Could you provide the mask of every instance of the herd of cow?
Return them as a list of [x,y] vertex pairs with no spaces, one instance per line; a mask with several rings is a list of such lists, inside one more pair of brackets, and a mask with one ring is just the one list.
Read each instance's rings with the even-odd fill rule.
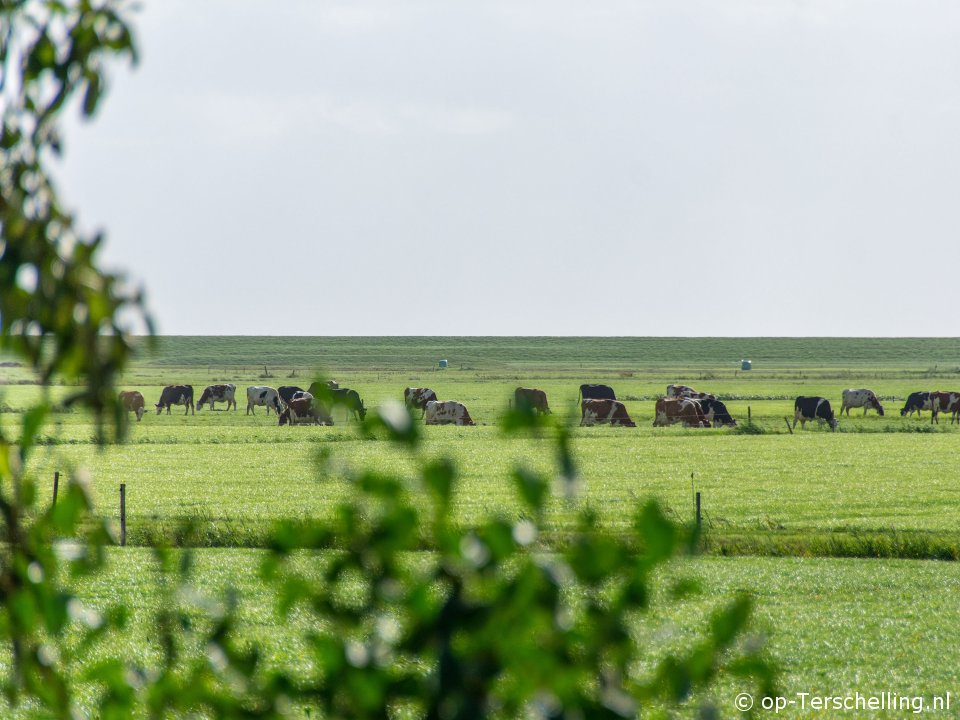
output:
[[[341,387],[334,381],[317,381],[305,389],[294,386],[251,386],[247,388],[247,414],[255,413],[256,406],[264,407],[268,415],[273,409],[282,425],[304,423],[333,426],[332,407],[342,407],[354,418],[364,419],[367,411],[356,390]],[[665,426],[678,423],[688,427],[737,426],[724,403],[712,394],[699,392],[687,385],[667,385],[667,395],[656,400],[654,426]],[[617,400],[612,386],[598,384],[582,384],[580,388],[581,426],[604,424],[636,428],[623,403]],[[404,403],[409,410],[419,409],[426,425],[475,425],[465,405],[456,401],[440,401],[433,389],[408,387],[404,391]],[[192,385],[167,385],[155,406],[158,415],[165,409],[170,415],[172,405],[184,405],[186,415],[209,405],[212,411],[217,403],[226,403],[228,409],[237,409],[235,384],[219,384],[206,387],[196,404]],[[911,393],[900,415],[907,416],[925,409],[931,412],[931,422],[939,422],[939,413],[950,413],[952,422],[960,422],[960,392],[935,392]],[[824,397],[802,396],[796,399],[793,426],[815,420],[836,430],[838,422],[829,401]],[[843,391],[840,415],[854,408],[875,409],[881,417],[885,412],[877,395],[869,389],[848,389]],[[550,413],[546,393],[538,388],[516,388],[514,396],[515,406],[539,413]],[[139,391],[122,391],[119,398],[127,411],[135,412],[138,421],[142,419],[145,407],[144,396]]]

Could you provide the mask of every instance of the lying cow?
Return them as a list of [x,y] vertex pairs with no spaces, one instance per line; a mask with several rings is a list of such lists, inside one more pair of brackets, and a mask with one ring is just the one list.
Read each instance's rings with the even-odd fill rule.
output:
[[578,397],[582,400],[591,399],[603,399],[616,400],[614,390],[609,386],[601,384],[581,384]]
[[215,402],[227,402],[227,410],[230,410],[231,404],[236,411],[235,391],[237,387],[233,384],[220,384],[206,387],[203,392],[200,399],[196,404],[196,409],[202,409],[205,404],[209,403],[211,410],[215,410]]
[[538,415],[543,414],[551,414],[545,391],[539,389],[518,387],[515,391],[515,404],[518,409],[525,408],[535,411]]
[[438,400],[436,393],[432,390],[428,388],[417,388],[407,387],[404,391],[404,403],[408,410],[421,409],[421,418],[425,414],[427,402]]
[[255,414],[255,406],[264,406],[268,416],[271,408],[279,415],[282,409],[278,390],[267,386],[251,386],[247,388],[247,405],[246,414]]
[[960,393],[952,392],[942,392],[939,391],[930,393],[930,402],[932,414],[931,423],[935,422],[939,425],[939,412],[951,413],[951,424],[958,420],[958,415],[960,415]]
[[932,410],[931,405],[930,392],[913,392],[908,397],[904,406],[900,412],[901,416],[907,416],[917,412],[918,418],[921,417],[921,410]]
[[135,412],[138,422],[141,421],[145,407],[145,401],[143,395],[138,391],[121,391],[119,394],[119,399],[122,406],[127,412]]
[[653,423],[655,427],[681,423],[687,427],[710,427],[710,422],[705,416],[700,401],[684,397],[674,397],[672,398],[658,398],[655,405],[655,418]]
[[305,422],[311,422],[318,425],[333,425],[334,421],[329,412],[311,396],[291,399],[279,415],[279,426],[288,424],[292,425]]
[[795,399],[795,416],[793,429],[799,421],[803,430],[807,421],[817,420],[818,424],[822,427],[825,422],[829,424],[832,431],[836,431],[838,424],[828,400],[822,397],[802,396]]
[[454,401],[439,401],[432,400],[425,403],[425,425],[443,425],[450,424],[462,426],[471,426],[475,425],[467,409],[462,403]]
[[631,420],[624,404],[620,401],[609,399],[587,399],[581,401],[581,408],[582,416],[580,426],[592,426],[598,424],[607,424],[628,427],[636,427],[636,423]]
[[172,405],[185,405],[185,416],[194,410],[194,399],[193,387],[190,385],[168,385],[162,391],[160,399],[156,406],[157,414],[160,414],[165,407],[169,416]]
[[288,403],[297,392],[304,392],[304,389],[296,386],[280,386],[277,390],[281,403]]
[[842,404],[839,414],[842,415],[845,410],[848,417],[851,408],[863,408],[865,416],[867,411],[872,408],[876,410],[881,417],[884,416],[884,410],[877,396],[872,390],[866,389],[845,389],[842,393]]
[[704,416],[710,425],[715,427],[724,426],[728,426],[737,427],[737,422],[729,413],[724,403],[716,399],[706,398],[699,400]]

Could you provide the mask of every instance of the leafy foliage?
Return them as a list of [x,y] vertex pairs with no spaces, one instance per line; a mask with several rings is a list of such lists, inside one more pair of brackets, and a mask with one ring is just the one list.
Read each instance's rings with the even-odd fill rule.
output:
[[130,346],[120,319],[128,309],[140,314],[141,296],[125,287],[122,277],[101,271],[96,263],[103,236],[85,237],[77,231],[74,218],[63,210],[46,165],[61,149],[58,117],[73,96],[82,95],[82,114],[92,116],[98,107],[105,85],[103,62],[114,54],[135,59],[132,35],[115,2],[95,3],[22,0],[0,3],[0,94],[3,110],[0,120],[0,276],[0,344],[27,358],[46,385],[55,375],[83,381],[82,389],[66,401],[85,405],[96,413],[98,434],[102,438],[107,417],[120,433],[125,421],[114,392],[114,382],[129,358]]
[[[281,612],[310,612],[316,630],[308,639],[321,673],[312,680],[284,670],[268,671],[237,627],[235,597],[210,601],[189,592],[190,554],[157,547],[166,601],[153,621],[159,662],[144,668],[119,655],[89,663],[90,650],[125,629],[129,608],[94,610],[82,606],[69,590],[70,579],[99,572],[112,539],[106,523],[96,522],[84,484],[73,481],[52,508],[37,508],[35,484],[22,470],[50,408],[46,402],[21,415],[18,439],[0,438],[0,513],[7,542],[0,558],[0,639],[10,644],[11,664],[2,686],[7,700],[46,717],[73,718],[91,687],[98,718],[200,714],[212,717],[281,717],[317,707],[327,717],[390,717],[402,712],[429,718],[511,717],[528,714],[555,717],[615,717],[664,712],[713,680],[721,669],[756,678],[768,692],[773,675],[757,649],[739,644],[751,604],[744,596],[713,614],[708,635],[684,655],[662,657],[641,677],[636,665],[660,654],[633,637],[633,622],[650,604],[655,569],[696,545],[696,537],[668,519],[653,502],[638,508],[631,533],[621,539],[596,532],[596,516],[585,510],[569,547],[551,554],[537,550],[536,540],[555,479],[517,467],[513,479],[528,511],[520,518],[494,517],[473,527],[456,527],[451,520],[458,475],[451,461],[422,456],[418,426],[404,408],[386,406],[368,417],[362,432],[387,438],[418,461],[412,479],[369,469],[352,473],[353,492],[330,521],[279,526],[262,575],[276,586]],[[96,260],[101,238],[83,238],[61,206],[43,163],[61,148],[56,120],[73,96],[80,96],[84,115],[95,113],[104,89],[103,63],[111,54],[135,58],[132,35],[115,2],[0,1],[0,62],[4,103],[0,143],[0,341],[26,360],[46,384],[57,375],[82,381],[82,390],[70,399],[95,413],[99,439],[122,437],[125,419],[115,401],[115,381],[132,353],[120,321],[127,309],[142,311],[141,297],[124,289],[121,277],[100,271]],[[504,421],[506,431],[550,436],[564,493],[573,498],[578,479],[567,428],[519,411]],[[337,548],[317,583],[290,563],[294,548]]]

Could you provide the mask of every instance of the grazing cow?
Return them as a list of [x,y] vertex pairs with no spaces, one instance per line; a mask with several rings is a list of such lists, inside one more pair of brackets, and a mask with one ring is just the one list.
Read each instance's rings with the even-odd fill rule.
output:
[[543,414],[551,414],[548,404],[546,393],[542,390],[538,389],[517,387],[515,391],[515,404],[517,408],[528,408],[535,411],[538,415]]
[[291,399],[279,415],[279,426],[297,424],[303,422],[311,422],[318,425],[333,425],[334,422],[329,412],[311,396]]
[[722,426],[737,426],[736,420],[732,418],[723,402],[715,399],[706,398],[699,400],[704,416],[711,426],[717,427]]
[[277,390],[280,399],[284,404],[290,401],[296,392],[304,392],[304,389],[296,386],[280,386]]
[[687,427],[710,427],[711,423],[704,414],[703,408],[700,401],[684,397],[675,397],[671,398],[658,398],[655,405],[655,413],[654,426],[667,426],[678,422]]
[[614,390],[609,386],[601,384],[583,384],[580,386],[579,397],[581,400],[592,399],[603,399],[616,400]]
[[921,416],[921,410],[931,410],[930,392],[913,392],[908,397],[905,404],[900,413],[902,417],[909,415],[916,411],[919,419]]
[[236,410],[235,392],[236,388],[235,384],[221,384],[217,385],[212,385],[205,388],[199,400],[196,404],[196,409],[202,409],[203,405],[209,402],[211,411],[215,409],[215,402],[226,402],[228,411],[232,405],[234,410]]
[[354,418],[364,419],[367,411],[358,393],[354,390],[346,388],[328,389],[326,394],[320,394],[319,397],[329,397],[334,406],[341,406],[347,409],[348,414],[352,414]]
[[124,409],[129,412],[132,411],[136,413],[137,421],[140,422],[144,413],[145,403],[143,395],[138,391],[121,391],[119,394],[119,399]]
[[329,392],[339,388],[338,382],[330,380],[322,382],[318,381],[312,382],[307,391],[315,397],[324,397],[329,394]]
[[431,400],[425,404],[425,425],[443,425],[450,424],[462,426],[471,426],[475,425],[467,409],[462,403],[454,401],[442,401]]
[[415,388],[407,387],[404,391],[404,403],[408,410],[418,409],[422,410],[421,417],[425,416],[426,407],[426,403],[430,401],[435,401],[438,399],[436,393],[432,390],[428,388]]
[[194,410],[193,389],[192,385],[168,385],[162,391],[160,399],[156,405],[157,415],[161,414],[162,410],[166,408],[167,414],[171,414],[171,405],[185,405],[185,416]]
[[960,415],[960,393],[954,392],[942,392],[938,391],[930,393],[930,400],[932,415],[931,423],[935,422],[939,425],[939,412],[951,413],[951,425],[954,421],[958,421],[958,415]]
[[872,390],[866,389],[845,389],[842,393],[842,404],[839,414],[842,415],[845,409],[848,417],[851,408],[858,408],[862,407],[864,416],[870,408],[875,409],[881,417],[884,416],[884,410],[877,396]]
[[792,427],[795,428],[798,421],[804,429],[806,421],[816,420],[821,427],[826,421],[830,426],[832,431],[836,431],[838,424],[828,400],[822,397],[802,396],[795,399],[795,419]]
[[628,427],[637,427],[631,419],[623,403],[612,399],[594,399],[588,398],[581,401],[582,418],[580,426],[592,426],[596,424],[607,424]]
[[264,406],[268,416],[271,408],[279,415],[282,409],[278,390],[267,386],[251,386],[247,388],[247,409],[246,414],[255,414],[255,406]]

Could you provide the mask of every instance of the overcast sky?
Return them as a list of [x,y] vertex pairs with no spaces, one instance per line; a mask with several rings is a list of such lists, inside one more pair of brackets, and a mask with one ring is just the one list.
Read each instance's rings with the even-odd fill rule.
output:
[[134,19],[143,58],[138,68],[113,67],[110,93],[93,124],[71,123],[60,177],[64,196],[86,229],[106,229],[108,260],[145,285],[161,334],[911,335],[956,335],[960,248],[960,3],[928,0],[758,0],[574,2],[563,0],[323,2],[316,0],[148,0]]

